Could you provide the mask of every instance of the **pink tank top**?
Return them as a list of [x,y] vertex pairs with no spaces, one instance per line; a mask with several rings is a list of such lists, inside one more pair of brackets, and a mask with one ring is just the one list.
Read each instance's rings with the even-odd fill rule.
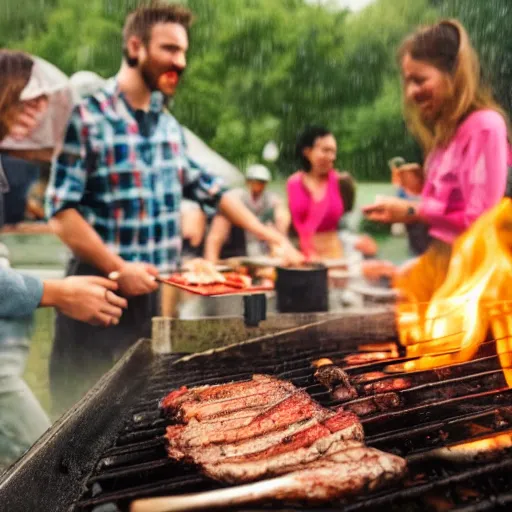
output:
[[330,170],[328,176],[327,186],[323,198],[316,202],[303,182],[303,173],[299,171],[292,175],[287,182],[287,192],[290,212],[293,224],[299,236],[303,252],[307,255],[312,251],[312,236],[316,233],[332,232],[337,231],[339,222],[344,212],[344,207],[339,188],[338,176],[335,170]]

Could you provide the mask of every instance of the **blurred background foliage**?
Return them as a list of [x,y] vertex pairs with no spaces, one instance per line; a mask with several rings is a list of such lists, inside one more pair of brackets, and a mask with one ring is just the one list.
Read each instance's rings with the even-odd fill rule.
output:
[[[275,139],[282,151],[273,169],[284,177],[296,169],[293,152],[296,134],[306,123],[325,124],[335,132],[340,149],[338,167],[351,170],[359,180],[388,181],[387,159],[398,154],[412,160],[421,160],[422,156],[416,145],[407,135],[401,113],[400,79],[396,62],[396,49],[403,37],[419,24],[445,17],[457,17],[465,24],[481,55],[484,74],[494,87],[500,101],[510,113],[512,104],[512,0],[377,0],[366,8],[355,13],[302,0],[187,0],[196,15],[196,22],[192,30],[188,69],[172,109],[177,118],[233,163],[242,167],[261,158],[261,151],[267,141]],[[131,0],[0,0],[0,44],[4,47],[22,49],[51,61],[68,74],[81,70],[92,70],[105,77],[115,74],[119,66],[121,53],[121,29],[126,12],[140,2]]]

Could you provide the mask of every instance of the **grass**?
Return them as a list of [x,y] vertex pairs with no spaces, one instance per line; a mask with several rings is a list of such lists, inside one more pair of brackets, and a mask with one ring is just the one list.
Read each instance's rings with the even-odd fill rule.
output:
[[[50,412],[51,400],[49,391],[48,364],[53,336],[53,330],[54,312],[49,309],[37,310],[35,317],[35,325],[30,354],[25,374],[25,378],[46,411]],[[9,246],[14,267],[48,269],[63,268],[66,257],[66,250],[59,241],[48,235],[8,235],[2,237],[2,242]],[[407,255],[406,239],[402,238],[376,236],[379,243],[379,256],[384,259],[388,259],[397,263],[406,259]],[[365,183],[358,185],[357,193],[357,205],[351,219],[351,223],[357,224],[359,207],[372,202],[377,194],[393,194],[391,185],[380,183]],[[276,182],[272,183],[273,190],[284,193],[284,181]]]
[[36,311],[31,348],[24,376],[26,381],[45,410],[50,414],[51,410],[51,400],[49,386],[48,365],[52,344],[54,328],[53,324],[54,320],[54,310],[47,308]]

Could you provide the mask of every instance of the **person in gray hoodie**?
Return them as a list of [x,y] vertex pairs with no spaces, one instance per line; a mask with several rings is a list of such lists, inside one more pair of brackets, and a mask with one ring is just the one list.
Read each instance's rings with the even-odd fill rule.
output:
[[22,455],[45,431],[51,425],[48,417],[22,377],[29,351],[33,312],[39,307],[55,307],[75,319],[99,325],[117,324],[127,301],[114,294],[118,284],[105,278],[84,276],[44,281],[32,276],[22,274],[6,266],[6,258],[1,258],[0,269],[0,460],[0,466],[8,465]]

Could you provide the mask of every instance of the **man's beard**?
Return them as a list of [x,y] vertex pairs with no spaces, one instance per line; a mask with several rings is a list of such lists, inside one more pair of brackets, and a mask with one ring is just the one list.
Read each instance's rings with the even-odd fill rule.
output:
[[153,62],[149,59],[143,63],[139,65],[139,71],[144,82],[147,88],[152,92],[156,91],[160,91],[158,83],[160,77],[165,73],[173,71],[177,73],[178,77],[182,75],[183,69],[173,66],[164,69],[160,68],[152,63]]
[[147,88],[152,92],[157,91],[158,89],[158,79],[162,72],[155,71],[156,67],[151,64],[151,61],[147,61],[144,63],[139,65],[139,70],[142,78]]

